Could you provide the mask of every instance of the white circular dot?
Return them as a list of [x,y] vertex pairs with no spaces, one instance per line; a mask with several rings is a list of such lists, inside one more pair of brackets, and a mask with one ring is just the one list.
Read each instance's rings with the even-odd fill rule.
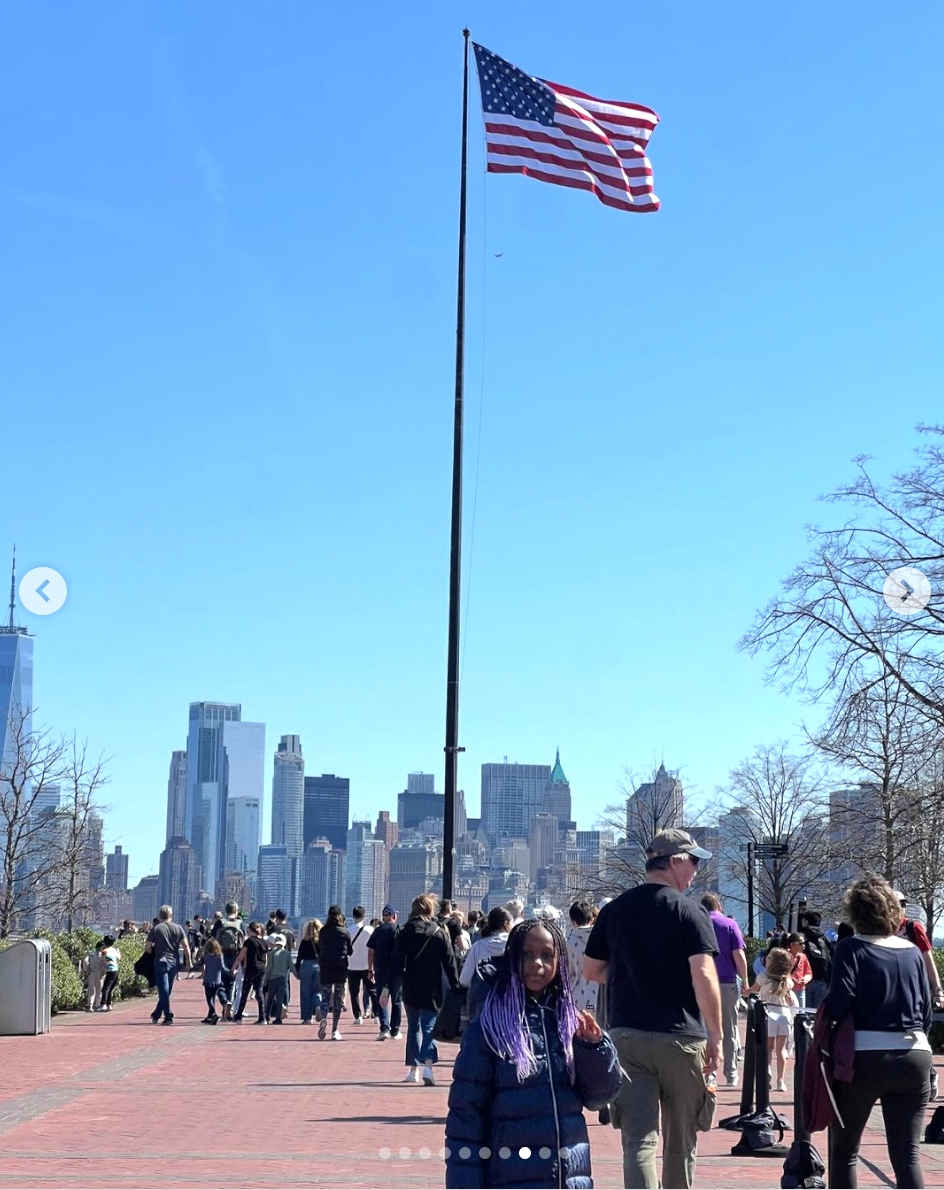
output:
[[499,1157],[503,1159],[508,1159],[511,1155],[511,1150],[507,1147],[502,1147],[499,1151]]
[[402,1147],[399,1151],[400,1158],[404,1159],[409,1159],[411,1155],[411,1149],[407,1147]]
[[391,1149],[384,1147],[379,1150],[379,1154],[380,1158],[384,1160],[388,1160],[392,1155]]
[[567,1160],[570,1156],[570,1152],[569,1148],[565,1147],[560,1149],[560,1156],[562,1160]]
[[519,1157],[523,1159],[528,1159],[531,1155],[531,1149],[526,1146],[522,1146],[519,1151]]
[[425,1159],[429,1159],[431,1156],[431,1150],[427,1147],[424,1146],[419,1149],[418,1154],[420,1158]]
[[451,1155],[451,1151],[448,1147],[444,1146],[439,1150],[439,1157],[444,1160],[449,1158]]
[[480,1159],[485,1160],[489,1159],[491,1156],[491,1151],[488,1146],[484,1146],[480,1148]]
[[459,1155],[461,1159],[465,1160],[471,1158],[471,1149],[467,1146],[462,1146],[459,1150]]
[[543,1146],[539,1151],[539,1156],[545,1160],[551,1157],[551,1151],[549,1147]]

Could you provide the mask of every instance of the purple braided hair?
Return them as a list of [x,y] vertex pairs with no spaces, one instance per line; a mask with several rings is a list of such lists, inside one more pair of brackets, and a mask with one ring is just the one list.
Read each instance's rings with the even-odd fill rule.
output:
[[545,991],[556,995],[556,1018],[558,1033],[562,1041],[569,1077],[574,1078],[573,1039],[578,1023],[569,977],[566,944],[562,931],[555,921],[533,918],[519,924],[512,930],[506,947],[505,958],[493,987],[489,993],[480,1019],[485,1040],[496,1055],[515,1064],[519,1081],[523,1081],[538,1069],[526,1020],[526,999],[528,995],[521,978],[525,938],[534,929],[543,928],[551,935],[558,962],[556,975]]

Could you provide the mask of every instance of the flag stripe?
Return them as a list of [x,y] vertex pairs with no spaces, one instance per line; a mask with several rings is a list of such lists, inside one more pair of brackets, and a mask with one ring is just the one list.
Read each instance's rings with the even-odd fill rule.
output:
[[644,148],[660,119],[654,111],[639,105],[601,100],[576,90],[529,76],[479,45],[474,46],[484,114],[488,172],[521,173],[541,181],[589,191],[608,206],[639,212],[658,210],[659,200],[653,192],[652,170]]
[[659,202],[654,198],[648,202],[632,202],[616,197],[612,197],[587,177],[566,177],[556,173],[549,174],[533,167],[515,166],[507,166],[490,162],[487,167],[488,172],[505,173],[521,173],[536,179],[578,189],[588,190],[595,194],[598,199],[606,205],[629,211],[642,213],[658,210]]

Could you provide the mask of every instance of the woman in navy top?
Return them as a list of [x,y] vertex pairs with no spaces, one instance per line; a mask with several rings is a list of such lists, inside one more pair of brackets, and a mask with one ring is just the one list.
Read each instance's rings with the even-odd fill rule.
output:
[[907,940],[897,936],[902,914],[897,896],[885,879],[870,874],[851,885],[844,898],[845,913],[856,933],[837,944],[824,1011],[836,1022],[851,1015],[855,1029],[855,1058],[853,1082],[832,1084],[841,1121],[829,1128],[829,1185],[835,1189],[857,1186],[856,1165],[861,1138],[875,1101],[881,1101],[889,1155],[899,1188],[924,1188],[919,1156],[920,1135],[929,1094],[932,1057],[927,1035],[932,1021],[932,1000],[922,954]]

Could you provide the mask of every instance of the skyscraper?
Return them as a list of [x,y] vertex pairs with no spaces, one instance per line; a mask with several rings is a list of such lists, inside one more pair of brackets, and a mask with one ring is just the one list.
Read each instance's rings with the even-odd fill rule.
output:
[[435,844],[411,841],[399,843],[390,850],[389,857],[388,901],[398,910],[402,921],[408,918],[412,899],[421,894],[433,891],[441,874],[442,860],[442,847]]
[[165,842],[169,842],[173,837],[187,837],[187,752],[183,750],[174,750],[171,758],[168,783],[166,831]]
[[652,781],[640,784],[627,801],[627,817],[626,834],[628,839],[644,847],[659,830],[682,827],[684,811],[683,786],[677,774],[669,773],[662,763]]
[[560,822],[570,821],[572,816],[571,790],[569,782],[561,766],[559,748],[556,753],[555,763],[551,772],[549,780],[544,792],[543,803],[544,812],[556,815]]
[[110,890],[122,892],[126,891],[128,887],[129,856],[124,854],[121,846],[117,844],[113,852],[105,855],[105,887]]
[[544,795],[551,776],[551,766],[506,763],[487,763],[482,765],[481,822],[491,843],[496,843],[501,836],[525,839],[529,838],[531,820],[535,814],[544,812]]
[[229,873],[255,873],[261,839],[261,803],[259,797],[238,797],[228,799],[227,804],[225,870]]
[[187,808],[188,838],[195,850],[202,872],[203,887],[212,892],[225,867],[227,802],[231,799],[246,797],[261,798],[263,793],[265,724],[241,722],[241,707],[237,704],[201,702],[191,704],[187,752]]
[[169,904],[180,921],[191,916],[196,910],[199,898],[198,865],[195,851],[184,836],[171,839],[161,854],[159,866],[158,893],[159,904]]
[[154,874],[142,877],[134,888],[132,897],[133,917],[137,922],[150,923],[156,915],[160,903],[158,897],[159,875]]
[[383,841],[388,852],[396,843],[398,839],[398,824],[391,820],[389,811],[383,810],[378,813],[378,817],[374,830],[374,836]]
[[434,818],[443,819],[445,799],[443,794],[435,792],[435,778],[433,774],[413,772],[407,775],[407,789],[398,794],[397,824],[400,831],[416,828],[423,819]]
[[366,848],[369,842],[374,842],[369,821],[353,822],[347,834],[344,907],[348,914],[358,904],[373,911],[367,901],[372,900],[374,891],[373,852]]
[[315,838],[328,838],[336,852],[346,849],[350,807],[350,782],[348,778],[326,773],[319,776],[304,777],[304,816],[303,837],[306,848]]
[[295,861],[290,857],[284,844],[261,845],[258,858],[256,912],[262,914],[281,908],[290,916],[294,915],[294,891]]
[[33,641],[26,628],[17,625],[15,598],[15,550],[14,552],[8,623],[0,626],[0,765],[9,759],[14,749],[12,729],[21,722],[27,733],[31,728],[31,713],[33,706]]
[[338,901],[338,890],[336,886],[337,865],[332,862],[334,853],[329,841],[325,839],[313,840],[306,850],[300,862],[298,913],[301,918],[317,917],[324,923],[329,905]]
[[271,843],[285,845],[290,856],[294,858],[301,856],[303,850],[305,785],[304,774],[304,762],[299,735],[283,735],[275,754],[272,785],[272,820]]

